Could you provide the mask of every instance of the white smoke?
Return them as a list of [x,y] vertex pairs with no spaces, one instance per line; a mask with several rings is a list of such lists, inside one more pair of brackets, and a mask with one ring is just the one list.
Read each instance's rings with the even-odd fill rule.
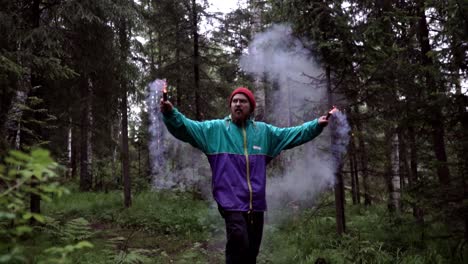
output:
[[[306,40],[301,40],[292,35],[292,31],[290,25],[274,25],[270,29],[256,35],[248,48],[248,53],[241,58],[241,67],[243,71],[258,78],[266,77],[269,86],[274,85],[271,104],[270,111],[275,118],[272,123],[279,126],[289,126],[298,125],[323,115],[320,111],[327,108],[325,79],[323,70],[314,59],[310,51],[306,46],[311,44]],[[347,126],[347,130],[340,128],[339,141],[330,146],[329,128],[325,128],[322,134],[311,142],[297,148],[281,153],[281,159],[285,168],[280,175],[269,175],[267,183],[267,201],[270,209],[284,208],[292,205],[296,206],[304,202],[312,203],[317,194],[334,184],[337,161],[332,154],[335,150],[340,158],[345,152],[348,140],[347,135],[349,129],[344,114],[340,113],[339,118],[331,118],[339,121]]]
[[166,81],[157,79],[148,85],[148,92],[146,102],[148,108],[149,120],[149,134],[150,132],[149,148],[151,165],[151,171],[153,175],[157,174],[160,171],[163,164],[163,155],[164,149],[163,138],[166,133],[166,129],[163,123],[162,118],[159,107],[159,97],[161,99],[163,87]]
[[332,154],[335,160],[334,167],[337,169],[342,161],[343,156],[346,152],[349,141],[349,137],[350,127],[347,121],[346,115],[342,112],[336,112],[333,116],[332,122],[336,122],[333,125],[335,130],[335,134],[331,148]]
[[[274,25],[268,30],[256,35],[248,48],[249,52],[241,58],[240,65],[244,72],[262,78],[266,77],[268,84],[275,87],[273,94],[269,94],[272,107],[268,108],[270,116],[275,116],[274,125],[281,126],[294,126],[318,117],[324,114],[323,109],[327,109],[326,89],[323,70],[316,62],[306,45],[311,45],[307,40],[301,40],[293,36],[289,25]],[[285,165],[285,169],[280,173],[273,171],[267,181],[267,201],[270,209],[285,208],[285,206],[296,206],[305,202],[312,204],[318,193],[334,185],[337,166],[345,152],[349,138],[349,126],[343,113],[338,112],[330,120],[336,124],[336,138],[331,147],[330,132],[330,127],[324,129],[323,133],[311,142],[297,148],[283,152],[280,156],[281,160]],[[200,152],[189,145],[176,140],[166,132],[159,110],[159,100],[155,100],[161,97],[162,85],[161,80],[157,80],[149,85],[148,106],[152,109],[151,104],[158,102],[150,112],[151,123],[150,130],[152,138],[150,145],[154,186],[159,189],[189,189],[200,185],[204,186],[204,194],[209,195],[211,175],[206,158]],[[164,165],[163,157],[176,156],[176,165]],[[165,152],[177,153],[170,156]]]
[[211,191],[205,188],[206,182],[209,178],[210,174],[206,171],[207,162],[202,153],[189,145],[178,140],[171,136],[163,122],[159,106],[159,103],[162,93],[166,80],[157,79],[148,85],[148,94],[146,100],[150,119],[149,128],[150,138],[149,142],[150,162],[151,172],[153,180],[153,188],[158,189],[167,189],[187,191],[199,191],[206,196]]
[[282,125],[292,125],[291,122],[284,121],[292,118],[285,118],[285,115],[293,116],[298,115],[297,111],[303,109],[304,104],[308,104],[308,110],[313,106],[318,106],[325,95],[325,83],[322,77],[324,72],[315,61],[310,51],[304,45],[310,43],[306,40],[301,40],[293,36],[291,27],[287,25],[274,25],[269,30],[256,34],[248,48],[248,53],[241,57],[240,64],[243,71],[247,73],[262,79],[266,77],[270,85],[274,84],[278,89],[273,95],[273,105],[280,106],[270,109],[276,117],[283,119],[278,122]]

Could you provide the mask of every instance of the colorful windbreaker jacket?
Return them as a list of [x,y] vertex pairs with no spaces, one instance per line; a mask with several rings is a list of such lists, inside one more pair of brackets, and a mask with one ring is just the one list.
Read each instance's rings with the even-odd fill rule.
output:
[[263,211],[267,210],[265,189],[266,183],[266,165],[283,150],[295,147],[311,140],[322,132],[322,128],[318,123],[318,119],[294,127],[280,128],[266,123],[249,120],[244,127],[237,126],[229,116],[224,119],[220,119],[200,122],[188,119],[174,107],[172,113],[166,114],[163,119],[170,133],[177,138],[188,143],[204,152],[207,156],[212,170],[212,192],[217,203],[226,211]]

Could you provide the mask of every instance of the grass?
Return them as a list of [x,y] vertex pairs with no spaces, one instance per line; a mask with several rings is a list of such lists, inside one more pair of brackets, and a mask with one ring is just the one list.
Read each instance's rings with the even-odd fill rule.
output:
[[[194,199],[190,193],[144,191],[133,196],[133,205],[127,209],[123,208],[122,192],[98,193],[81,193],[73,190],[72,193],[52,203],[43,204],[43,214],[48,217],[47,223],[36,230],[35,234],[25,242],[28,263],[39,263],[47,258],[44,250],[53,246],[63,246],[73,244],[81,240],[86,240],[92,243],[95,247],[70,253],[67,263],[224,263],[224,224],[216,209],[205,201]],[[286,210],[267,212],[264,237],[258,263],[315,263],[319,257],[330,263],[465,263],[468,257],[467,246],[454,239],[438,239],[446,234],[444,226],[439,223],[428,224],[423,227],[415,223],[411,215],[404,214],[397,217],[389,215],[385,207],[377,205],[369,208],[347,205],[346,210],[347,233],[341,237],[335,234],[334,204],[326,193],[314,208],[303,208],[299,211],[290,212]]]
[[[214,235],[222,236],[222,223],[216,209],[211,207],[206,201],[194,200],[189,193],[160,192],[146,191],[141,193],[134,195],[131,207],[127,209],[123,208],[123,198],[121,192],[99,193],[83,193],[75,192],[56,201],[43,206],[43,214],[50,217],[52,223],[47,224],[28,241],[27,246],[28,252],[35,252],[27,255],[29,262],[35,263],[46,257],[42,252],[47,248],[61,244],[69,244],[79,240],[79,236],[84,237],[95,246],[91,249],[87,249],[71,254],[70,263],[208,263],[218,263],[222,261],[222,249],[213,248],[210,243]],[[89,234],[76,234],[65,228],[69,222],[78,219],[88,220]],[[65,235],[70,240],[61,240]]]
[[379,205],[366,208],[358,205],[354,206],[348,204],[346,208],[346,217],[347,233],[340,237],[335,234],[334,205],[323,207],[319,210],[313,209],[304,209],[299,216],[291,217],[282,223],[272,224],[267,227],[263,247],[263,253],[260,257],[260,263],[315,263],[320,257],[330,263],[465,263],[468,259],[468,246],[462,247],[462,241],[449,237],[444,237],[447,233],[445,228],[439,223],[428,224],[423,227],[416,223],[411,215],[405,214],[396,217],[389,214],[384,206]]

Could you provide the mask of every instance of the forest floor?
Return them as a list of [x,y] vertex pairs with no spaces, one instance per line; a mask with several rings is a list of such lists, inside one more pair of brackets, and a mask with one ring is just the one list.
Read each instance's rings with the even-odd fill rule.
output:
[[[194,242],[190,240],[180,239],[177,235],[169,234],[161,234],[155,233],[139,228],[124,228],[108,224],[96,223],[91,225],[96,235],[91,241],[93,244],[97,242],[106,244],[111,246],[115,252],[122,252],[120,258],[124,260],[128,257],[124,255],[130,253],[134,255],[138,254],[145,257],[141,258],[142,262],[165,263],[222,263],[224,245],[223,236],[213,237],[206,241],[198,241]],[[138,259],[138,257],[133,258]]]
[[[84,240],[93,244],[92,248],[69,250],[57,263],[191,263],[224,263],[225,234],[223,221],[212,202],[196,199],[191,193],[145,191],[134,195],[131,208],[123,209],[121,192],[99,193],[95,192],[85,193],[71,191],[72,193],[53,202],[43,204],[43,211],[46,221],[36,229],[33,236],[28,238],[25,247],[27,263],[50,263],[51,253],[46,250],[52,247],[64,249]],[[325,193],[313,206],[303,207],[298,211],[292,212],[285,208],[280,211],[267,213],[261,250],[258,259],[258,264],[273,263],[315,263],[318,258],[323,258],[328,263],[463,263],[468,259],[468,247],[455,237],[447,237],[447,228],[440,224],[418,226],[410,214],[403,214],[396,217],[389,214],[383,204],[366,208],[360,205],[352,205],[348,202],[346,211],[347,233],[342,236],[336,234],[333,202],[332,195]]]

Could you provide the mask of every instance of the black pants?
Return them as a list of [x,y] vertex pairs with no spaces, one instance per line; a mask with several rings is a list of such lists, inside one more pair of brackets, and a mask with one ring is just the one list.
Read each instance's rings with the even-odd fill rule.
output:
[[258,255],[262,238],[264,218],[264,212],[249,212],[225,211],[219,207],[219,210],[225,221],[227,238],[226,249],[225,253],[226,257],[226,264],[255,264],[257,255]]

